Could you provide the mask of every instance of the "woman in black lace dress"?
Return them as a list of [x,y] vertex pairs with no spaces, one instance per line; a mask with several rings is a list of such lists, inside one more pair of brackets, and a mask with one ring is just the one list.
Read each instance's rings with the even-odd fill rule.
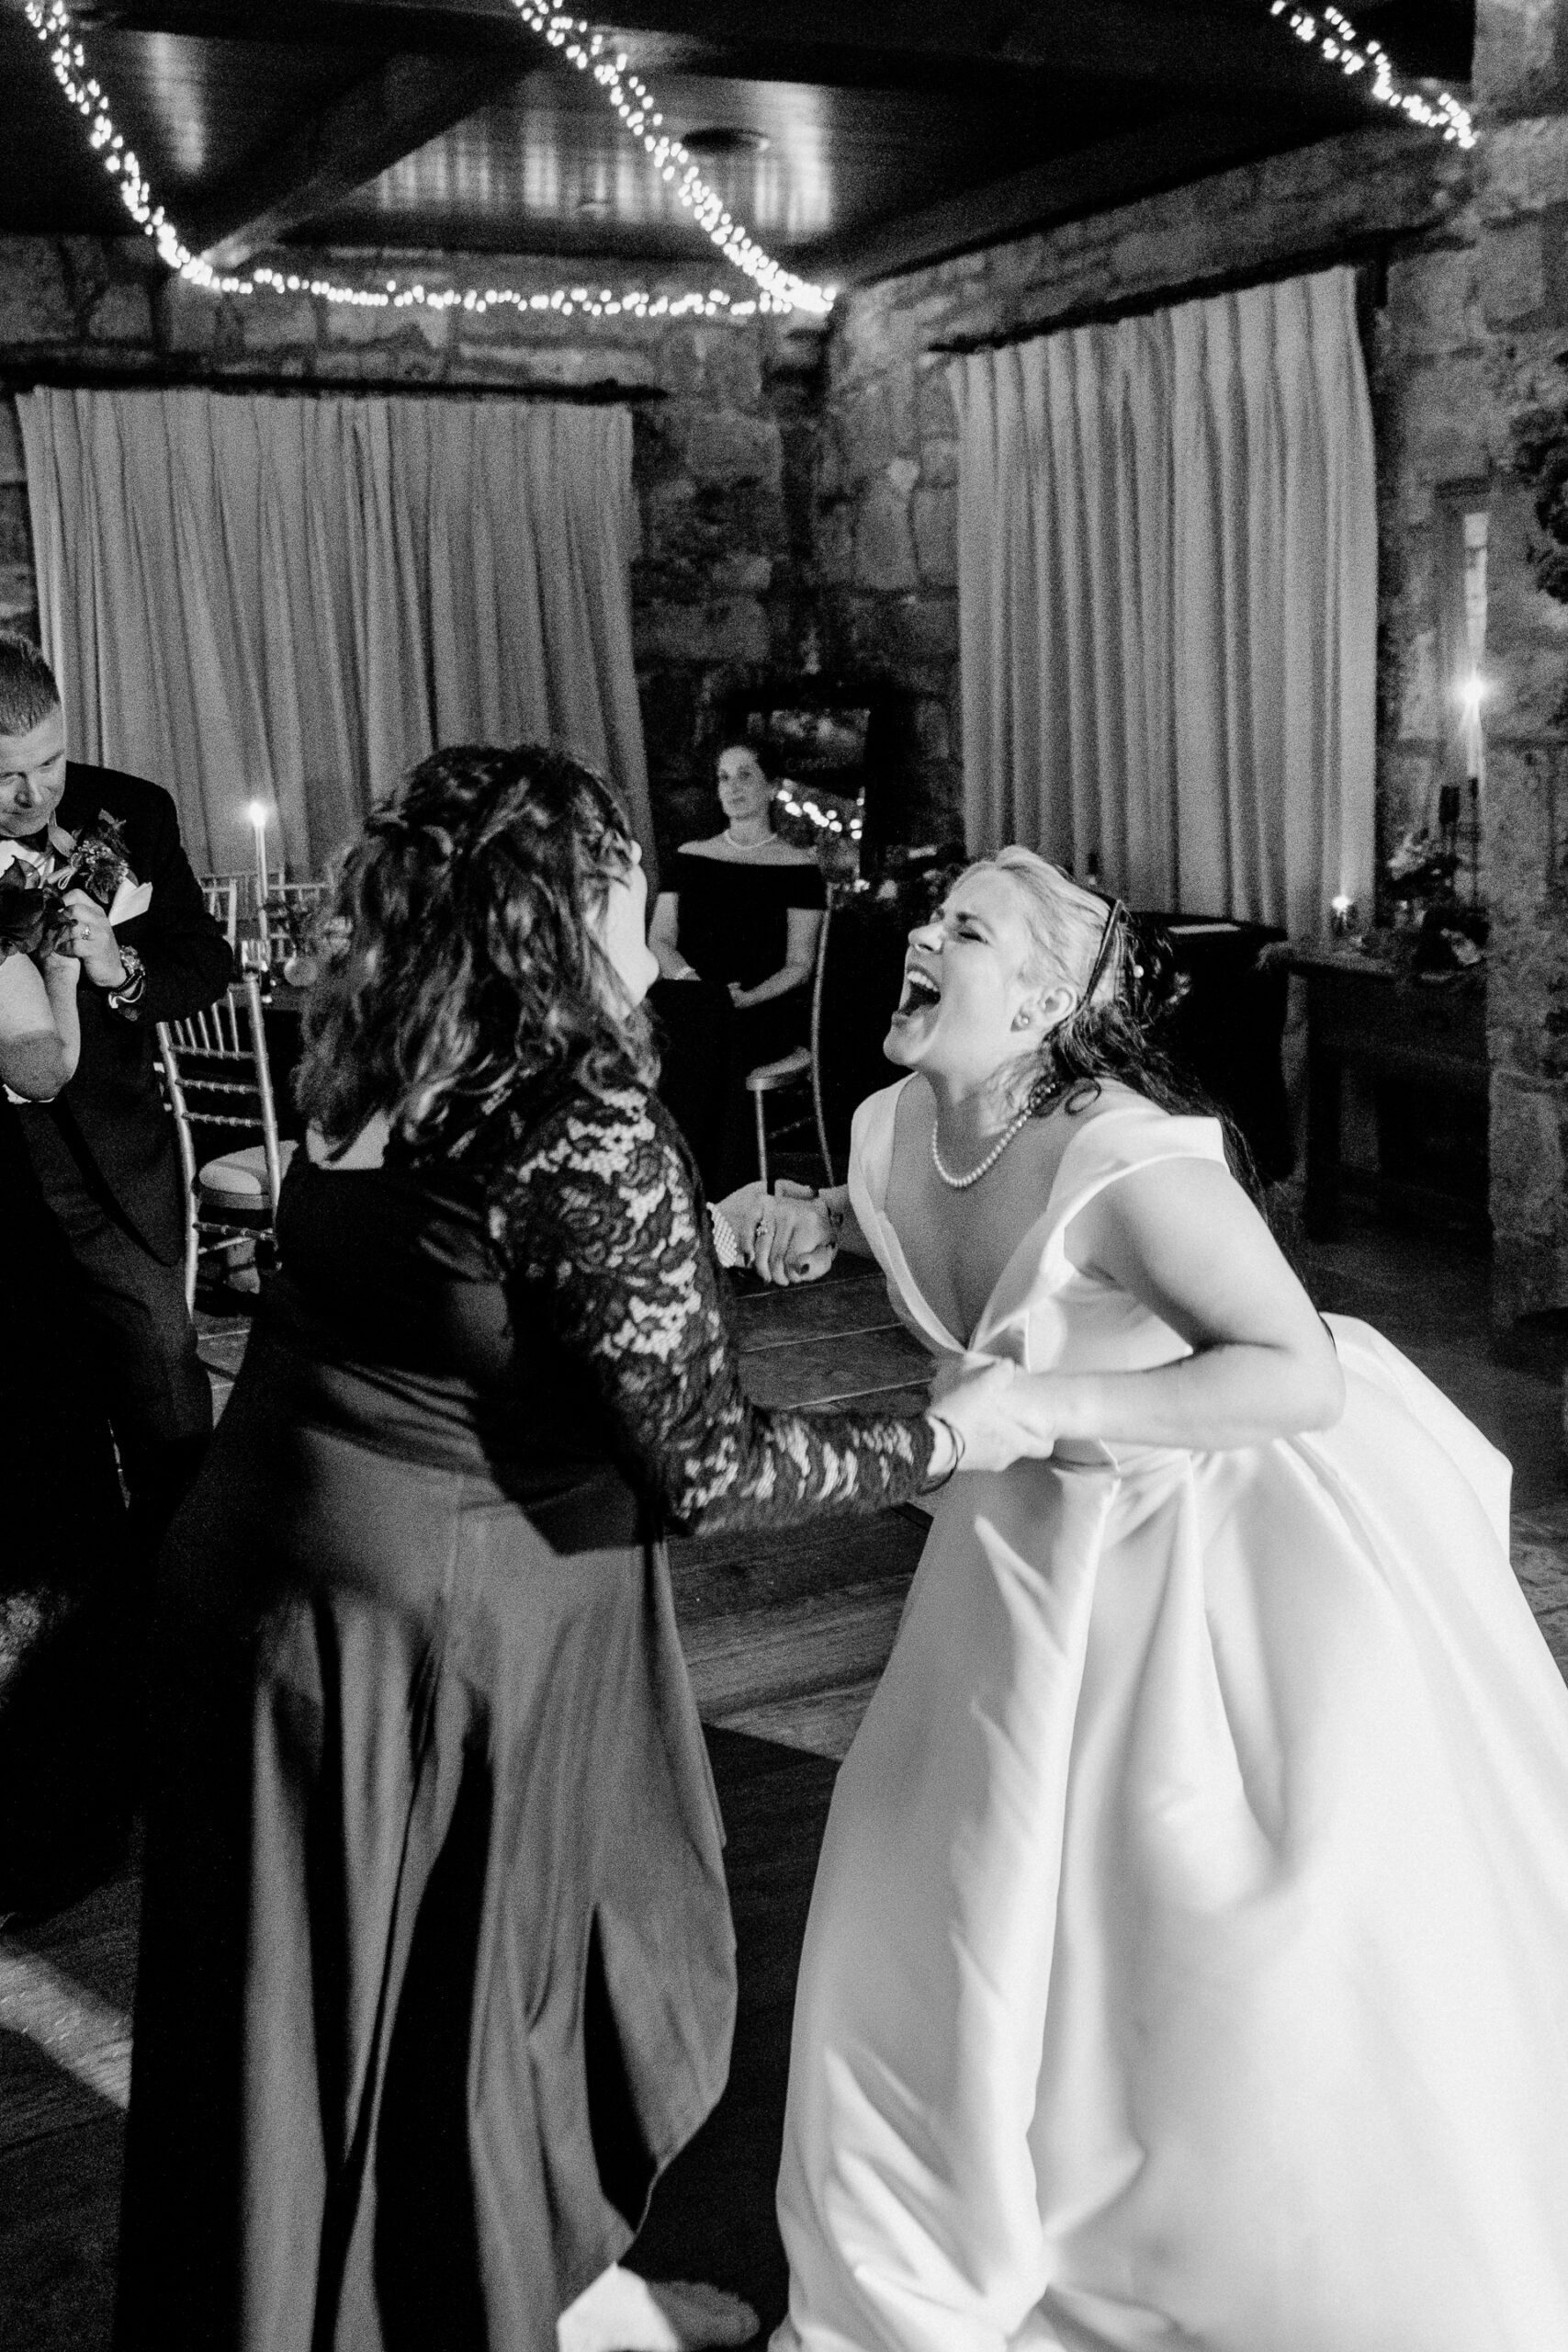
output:
[[353,943],[312,1004],[299,1094],[313,1128],[279,1206],[283,1274],[265,1304],[215,1446],[166,1546],[122,2255],[120,2346],[286,2352],[555,2352],[558,2314],[572,2344],[634,2345],[624,2312],[594,2315],[658,2175],[722,2090],[734,2009],[733,1953],[713,1788],[674,1626],[661,1531],[789,1521],[825,1507],[872,1510],[909,1498],[957,1458],[999,1466],[1016,1452],[1003,1367],[944,1400],[942,1418],[761,1412],[740,1389],[704,1218],[680,1138],[650,1091],[638,1002],[653,974],[638,855],[618,808],[594,776],[561,753],[532,748],[441,753],[414,772],[349,861],[339,903]]

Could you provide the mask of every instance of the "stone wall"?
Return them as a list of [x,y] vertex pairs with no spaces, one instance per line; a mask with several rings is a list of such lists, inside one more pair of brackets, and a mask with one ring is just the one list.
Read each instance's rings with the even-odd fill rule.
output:
[[1108,213],[852,292],[840,301],[831,339],[818,497],[817,548],[828,659],[882,671],[916,693],[921,755],[905,821],[912,832],[956,830],[961,763],[956,581],[956,424],[941,344],[1016,337],[1150,301],[1195,295],[1226,283],[1363,253],[1387,258],[1387,308],[1371,338],[1371,374],[1386,481],[1404,484],[1384,501],[1384,768],[1393,784],[1391,825],[1427,776],[1429,746],[1411,740],[1403,763],[1393,755],[1401,731],[1428,727],[1429,713],[1408,704],[1408,678],[1431,653],[1431,489],[1453,469],[1473,470],[1475,219],[1470,160],[1423,134],[1379,128],[1333,140]]
[[[142,241],[0,239],[0,362],[16,381],[36,367],[66,380],[118,379],[364,389],[482,387],[581,397],[609,382],[634,394],[634,476],[642,516],[642,553],[633,573],[634,628],[656,819],[661,835],[681,838],[714,814],[710,781],[699,772],[695,749],[706,709],[719,691],[770,669],[796,667],[811,628],[810,505],[823,330],[773,321],[564,322],[546,312],[335,309],[307,295],[221,300],[165,278]],[[15,401],[0,394],[0,622],[36,628],[37,599]],[[489,258],[424,267],[427,286],[507,284],[525,292],[556,282],[559,267]],[[336,275],[374,286],[390,266],[412,277],[408,256],[333,255]],[[655,289],[676,295],[712,277],[671,272]],[[604,282],[622,282],[627,273],[618,262]]]
[[[1505,1326],[1521,1315],[1568,1309],[1568,803],[1564,801],[1564,686],[1568,680],[1568,607],[1539,584],[1545,544],[1530,492],[1515,475],[1501,474],[1493,503],[1486,671],[1495,689],[1488,709],[1485,825],[1491,936],[1488,983],[1495,1318]],[[1561,462],[1568,452],[1568,0],[1479,0],[1475,92],[1482,111],[1477,273],[1482,349],[1474,369],[1475,428],[1500,469],[1517,458],[1522,427],[1546,420]]]

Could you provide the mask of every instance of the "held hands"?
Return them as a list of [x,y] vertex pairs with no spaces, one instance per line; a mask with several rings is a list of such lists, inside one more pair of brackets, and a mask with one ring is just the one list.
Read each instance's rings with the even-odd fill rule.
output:
[[717,1205],[748,1254],[749,1270],[760,1278],[784,1287],[820,1279],[830,1268],[837,1247],[837,1236],[829,1211],[808,1186],[780,1179],[772,1196],[759,1182],[739,1189]]
[[78,888],[67,892],[63,903],[72,923],[60,944],[62,952],[78,960],[86,978],[101,989],[115,989],[126,978],[126,970],[118,944],[105,911],[85,890]]
[[[937,1425],[939,1453],[933,1457],[933,1476],[940,1481],[954,1467],[990,1472],[1002,1471],[1021,1457],[1049,1457],[1058,1433],[1049,1405],[1049,1382],[1020,1371],[1010,1361],[1001,1361],[964,1378],[950,1388],[931,1412]],[[944,1421],[961,1442],[961,1453],[955,1464],[941,1425]]]

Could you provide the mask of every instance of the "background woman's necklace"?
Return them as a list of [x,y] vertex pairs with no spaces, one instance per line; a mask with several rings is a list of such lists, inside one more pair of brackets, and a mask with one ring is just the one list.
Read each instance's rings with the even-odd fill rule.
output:
[[744,838],[737,834],[733,826],[727,825],[725,838],[733,846],[739,849],[750,849],[765,845],[774,839],[772,825],[767,826],[761,833],[750,838]]
[[951,1190],[962,1191],[977,1182],[995,1164],[1033,1115],[1032,1107],[1026,1104],[978,1164],[964,1175],[953,1175],[943,1166],[939,1151],[937,1135],[939,1121],[934,1120],[931,1134],[931,1157],[933,1167],[940,1180]]

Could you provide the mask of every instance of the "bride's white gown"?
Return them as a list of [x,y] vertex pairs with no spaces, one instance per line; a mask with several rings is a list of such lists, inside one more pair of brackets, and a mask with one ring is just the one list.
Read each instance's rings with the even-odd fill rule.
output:
[[[779,2207],[793,2282],[776,2352],[1568,2352],[1568,1695],[1508,1567],[1506,1463],[1421,1374],[1366,1325],[1331,1317],[1348,1395],[1334,1430],[1219,1454],[1087,1446],[999,1475],[962,1474],[943,1491],[891,1661],[840,1777],[817,1881],[797,1998]],[[1222,1159],[1219,1129],[1109,1087],[1067,1148],[1048,1203],[1001,1276],[966,1353],[1039,1368],[1146,1367],[1187,1350],[1129,1295],[1072,1269],[1063,1233],[1091,1195],[1129,1170],[1180,1155]],[[897,1087],[857,1114],[851,1195],[902,1316],[940,1359],[966,1360],[918,1291],[884,1214]]]

